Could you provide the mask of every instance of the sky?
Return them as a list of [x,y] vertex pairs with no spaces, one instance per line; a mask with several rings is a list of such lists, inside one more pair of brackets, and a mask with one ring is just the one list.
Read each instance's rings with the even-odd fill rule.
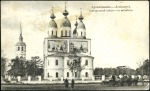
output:
[[[75,27],[74,25],[76,17],[80,15],[80,8],[82,8],[82,14],[84,18],[83,22],[84,22],[86,29],[86,37],[91,39],[91,54],[94,58],[94,67],[114,67],[127,65],[128,66],[135,69],[137,66],[137,62],[141,61],[145,59],[149,59],[149,6],[148,1],[68,1],[66,6],[69,13],[68,18],[71,23],[71,28],[73,31]],[[65,1],[1,1],[1,49],[6,58],[11,59],[15,57],[15,44],[19,41],[20,27],[20,21],[22,25],[23,40],[26,44],[26,58],[31,60],[31,56],[40,56],[43,60],[43,43],[44,39],[47,35],[48,25],[50,21],[51,8],[54,7],[54,13],[56,17],[55,20],[59,29],[60,23],[64,17],[62,13],[64,11]],[[93,10],[92,6],[107,6],[114,7],[117,6],[129,6],[131,11],[117,12],[92,12],[89,10]],[[100,10],[109,8],[94,8],[94,10]],[[114,8],[115,9],[125,9],[123,8]],[[109,9],[114,9],[110,8]]]

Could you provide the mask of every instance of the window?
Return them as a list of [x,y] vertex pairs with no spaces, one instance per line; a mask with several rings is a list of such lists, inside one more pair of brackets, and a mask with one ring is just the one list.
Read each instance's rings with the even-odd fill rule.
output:
[[18,47],[18,52],[20,49],[20,47]]
[[53,32],[52,30],[52,34],[53,36]]
[[81,35],[82,37],[82,33],[81,31]]
[[58,72],[56,72],[56,77],[58,77]]
[[57,30],[56,32],[56,37],[57,35]]
[[69,77],[69,72],[67,72],[67,77]]
[[71,31],[69,31],[69,36],[71,36]]
[[86,71],[85,76],[88,77],[88,72],[87,73]]
[[65,32],[65,36],[67,36],[67,29]]
[[87,59],[85,65],[88,65],[88,61]]
[[67,65],[69,65],[69,60],[67,60]]
[[57,59],[55,64],[58,65],[58,61]]
[[23,46],[21,50],[23,51]]
[[49,73],[47,74],[48,76],[49,78]]
[[61,32],[61,36],[63,36],[63,29]]
[[77,77],[77,72],[75,72],[75,77]]

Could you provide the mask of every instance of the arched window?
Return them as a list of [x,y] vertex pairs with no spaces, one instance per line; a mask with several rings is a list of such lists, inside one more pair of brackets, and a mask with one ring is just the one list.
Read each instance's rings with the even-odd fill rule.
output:
[[23,51],[23,47],[21,47],[22,49],[21,50]]
[[67,30],[65,30],[65,36],[67,36]]
[[57,35],[57,30],[56,32],[56,37]]
[[88,77],[88,72],[86,72],[85,75],[85,77]]
[[58,77],[58,72],[56,72],[56,77]]
[[77,72],[75,72],[75,77],[77,77]]
[[71,36],[71,31],[69,31],[69,36]]
[[20,47],[18,47],[18,52],[20,49]]
[[58,65],[58,60],[57,61],[56,59],[55,64]]
[[67,65],[69,65],[69,60],[67,60]]
[[52,30],[52,34],[53,36],[53,32]]
[[63,36],[63,29],[61,32],[61,36]]
[[49,78],[49,73],[47,75]]
[[87,59],[85,65],[88,65],[88,61]]
[[69,77],[69,72],[67,72],[67,77]]
[[82,33],[81,31],[81,35],[82,37]]

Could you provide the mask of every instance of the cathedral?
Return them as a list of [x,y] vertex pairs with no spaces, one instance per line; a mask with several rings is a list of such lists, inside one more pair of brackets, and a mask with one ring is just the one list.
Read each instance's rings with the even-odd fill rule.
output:
[[[86,80],[92,80],[93,74],[93,63],[94,57],[91,56],[91,39],[87,38],[86,37],[86,28],[84,23],[83,22],[84,16],[83,18],[82,13],[81,11],[79,18],[78,16],[79,22],[78,22],[76,18],[75,27],[76,28],[72,30],[71,28],[71,24],[68,18],[67,17],[69,14],[65,5],[65,9],[63,12],[64,17],[59,26],[60,26],[59,28],[57,24],[55,21],[56,16],[54,14],[53,9],[52,7],[52,12],[50,16],[51,20],[49,23],[48,30],[48,36],[44,38],[43,47],[44,69],[44,79],[59,80],[62,78],[65,79],[80,79],[84,78]],[[74,66],[77,62],[78,65]],[[58,36],[58,33],[60,33],[60,36]]]

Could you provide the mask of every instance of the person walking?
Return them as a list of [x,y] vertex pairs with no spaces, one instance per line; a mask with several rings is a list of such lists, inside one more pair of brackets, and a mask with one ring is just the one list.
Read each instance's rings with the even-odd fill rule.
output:
[[75,83],[73,78],[71,82],[71,87],[74,88],[74,83]]
[[67,77],[65,80],[65,87],[68,88],[68,84],[69,84]]

